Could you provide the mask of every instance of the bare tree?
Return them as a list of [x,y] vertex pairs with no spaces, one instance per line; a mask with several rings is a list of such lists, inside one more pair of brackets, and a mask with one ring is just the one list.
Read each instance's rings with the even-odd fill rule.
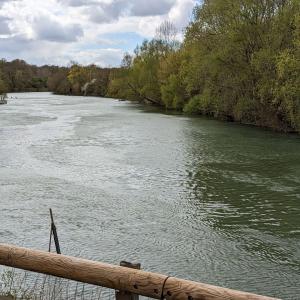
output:
[[165,20],[156,30],[156,39],[160,40],[169,45],[171,45],[175,44],[176,40],[176,36],[178,32],[177,28],[175,26],[171,21],[167,20]]
[[129,68],[131,67],[133,58],[132,57],[127,51],[124,55],[124,56],[121,63],[121,67],[125,68]]

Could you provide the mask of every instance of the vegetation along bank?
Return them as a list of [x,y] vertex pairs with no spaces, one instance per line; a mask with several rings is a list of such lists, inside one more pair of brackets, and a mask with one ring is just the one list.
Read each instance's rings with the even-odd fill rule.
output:
[[256,125],[286,132],[300,132],[300,0],[204,0],[194,11],[192,20],[184,32],[183,42],[176,41],[177,33],[172,23],[165,22],[158,28],[156,36],[136,48],[133,55],[125,54],[120,68],[101,68],[95,65],[85,66],[73,63],[68,67],[45,66],[39,67],[31,66],[20,60],[9,62],[2,60],[1,65],[0,91],[40,91],[49,90],[59,94],[90,95],[104,96],[145,102],[188,113],[206,115],[221,119]]

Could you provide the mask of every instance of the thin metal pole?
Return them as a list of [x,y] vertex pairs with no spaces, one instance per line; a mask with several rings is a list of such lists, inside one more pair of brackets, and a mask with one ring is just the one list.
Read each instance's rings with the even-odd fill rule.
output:
[[[53,234],[56,250],[57,254],[61,254],[61,252],[58,238],[57,231],[54,221],[52,210],[50,207],[51,226],[51,231],[50,238],[50,242],[51,243],[51,239],[52,234]],[[50,244],[49,244],[49,253],[51,249],[51,244]]]

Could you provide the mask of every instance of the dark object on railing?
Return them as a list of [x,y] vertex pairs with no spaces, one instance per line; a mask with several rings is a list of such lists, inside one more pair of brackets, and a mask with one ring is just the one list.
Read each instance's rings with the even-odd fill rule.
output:
[[50,207],[51,226],[50,232],[49,249],[49,253],[51,250],[52,234],[54,238],[54,240],[55,246],[57,254],[61,254],[61,252],[58,238],[57,231],[54,221],[52,210]]
[[156,273],[119,266],[78,258],[35,250],[18,247],[10,245],[0,244],[0,265],[4,265],[26,270],[55,276],[114,289],[126,291],[156,299],[160,299],[164,298],[168,300],[219,300],[223,299],[240,300],[274,300],[275,298],[267,297],[210,285],[176,278]]
[[[116,290],[116,300],[139,300],[139,296],[140,295],[136,294],[126,291],[122,290],[118,290],[117,292]],[[141,264],[139,263],[132,263],[124,261],[121,261],[120,264],[120,266],[129,268],[136,269],[140,270],[141,268]]]

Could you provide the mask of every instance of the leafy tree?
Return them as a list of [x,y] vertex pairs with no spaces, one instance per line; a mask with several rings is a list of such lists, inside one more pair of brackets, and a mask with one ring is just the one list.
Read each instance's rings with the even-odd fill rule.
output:
[[168,55],[174,52],[175,48],[178,44],[175,39],[177,32],[173,24],[166,21],[157,28],[156,38],[150,41],[145,40],[141,45],[136,47],[133,57],[128,54],[125,55],[122,61],[121,68],[112,74],[111,80],[110,80],[108,92],[110,96],[134,100],[149,102],[158,105],[163,105],[164,101],[162,98],[161,89],[161,79],[166,80],[160,72],[160,67],[163,60],[167,59]]
[[3,79],[3,75],[2,71],[3,63],[5,62],[1,61],[0,62],[0,95],[6,94],[8,90],[7,91],[7,87],[4,80]]
[[62,94],[70,94],[71,92],[71,85],[67,78],[68,73],[68,69],[66,68],[62,68],[58,70],[57,70],[50,76],[49,77],[47,81],[47,85],[49,90],[55,92],[53,93]]
[[6,94],[7,90],[7,88],[3,80],[1,78],[0,80],[0,95],[5,94]]
[[279,130],[288,131],[299,130],[300,126],[299,108],[300,88],[299,80],[300,76],[299,62],[300,58],[299,47],[299,20],[300,4],[299,0],[205,0],[194,9],[194,16],[193,20],[186,29],[182,46],[175,42],[176,31],[173,25],[167,21],[158,28],[155,38],[150,41],[146,41],[136,49],[134,58],[119,70],[111,82],[109,91],[113,91],[114,96],[120,95],[128,99],[134,98],[128,91],[128,84],[132,89],[138,99],[154,99],[156,104],[190,113],[206,114],[219,118],[270,127]]

